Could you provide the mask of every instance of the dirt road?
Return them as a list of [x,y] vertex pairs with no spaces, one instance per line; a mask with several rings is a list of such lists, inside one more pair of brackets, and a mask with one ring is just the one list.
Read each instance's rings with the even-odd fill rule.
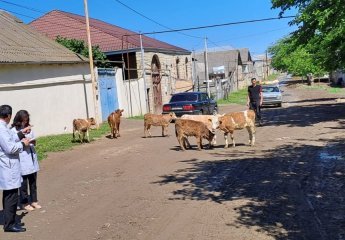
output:
[[[212,150],[180,152],[172,124],[169,128],[170,137],[162,138],[160,128],[154,128],[152,134],[158,137],[143,139],[143,122],[139,120],[124,120],[121,129],[121,138],[114,140],[105,137],[90,144],[86,144],[66,152],[50,154],[41,164],[39,175],[39,199],[44,208],[30,213],[18,212],[28,231],[22,234],[0,233],[0,239],[71,240],[99,239],[154,240],[221,240],[225,239],[248,240],[289,239],[328,240],[345,239],[345,191],[344,187],[345,153],[344,148],[345,104],[334,102],[338,95],[316,90],[307,90],[294,84],[284,87],[285,102],[283,108],[264,108],[264,126],[257,128],[257,143],[255,147],[248,146],[248,133],[244,130],[236,132],[235,137],[238,144],[235,148],[223,149],[224,143],[222,135],[218,134],[218,147]],[[221,112],[244,110],[243,106],[221,106]]]

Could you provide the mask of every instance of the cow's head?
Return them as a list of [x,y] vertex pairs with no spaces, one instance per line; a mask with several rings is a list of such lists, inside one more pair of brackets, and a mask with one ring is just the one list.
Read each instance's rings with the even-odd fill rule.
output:
[[97,124],[95,118],[92,117],[87,119],[91,126],[92,125],[96,125]]
[[117,115],[122,116],[122,112],[124,112],[124,109],[117,109],[115,112]]
[[210,131],[214,133],[217,128],[218,128],[220,123],[219,122],[219,117],[215,115],[211,116],[208,119],[209,123],[210,121],[211,127]]
[[170,112],[169,115],[171,118],[171,120],[176,120],[177,118],[176,114],[174,112]]

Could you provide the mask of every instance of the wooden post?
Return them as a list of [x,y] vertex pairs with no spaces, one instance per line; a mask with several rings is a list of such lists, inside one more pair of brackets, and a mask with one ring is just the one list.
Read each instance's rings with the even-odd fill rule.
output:
[[95,119],[97,119],[96,124],[97,128],[99,128],[99,124],[98,103],[97,104],[98,96],[97,87],[95,77],[93,61],[92,48],[91,40],[89,23],[88,8],[87,0],[84,0],[84,4],[86,23],[86,27],[88,42],[89,62],[91,78],[93,94],[94,107]]

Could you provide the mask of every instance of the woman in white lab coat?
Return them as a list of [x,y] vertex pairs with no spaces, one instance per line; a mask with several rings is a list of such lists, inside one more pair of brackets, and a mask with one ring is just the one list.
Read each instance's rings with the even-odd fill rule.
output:
[[[21,173],[23,180],[20,189],[20,197],[22,206],[25,210],[30,211],[35,209],[39,209],[42,207],[38,204],[37,193],[37,173],[39,170],[39,166],[35,146],[36,143],[34,134],[31,128],[29,114],[26,110],[21,110],[16,113],[14,118],[12,126],[12,130],[16,133],[23,130],[26,132],[25,137],[31,139],[30,146],[24,147],[23,151],[19,153],[19,157],[21,169]],[[30,195],[29,192],[29,188],[30,190]]]

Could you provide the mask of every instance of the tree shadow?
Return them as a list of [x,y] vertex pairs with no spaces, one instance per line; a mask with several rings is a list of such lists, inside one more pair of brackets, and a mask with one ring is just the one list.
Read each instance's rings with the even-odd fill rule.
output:
[[326,104],[314,104],[298,106],[290,106],[285,108],[273,109],[266,109],[263,112],[263,119],[265,122],[265,126],[286,125],[290,127],[300,127],[311,126],[321,122],[332,121],[332,122],[338,119],[345,119],[345,104],[333,103],[328,103]]
[[227,225],[236,227],[245,226],[249,228],[256,226],[269,235],[279,240],[322,239],[345,239],[345,193],[344,189],[345,171],[344,139],[339,139],[328,143],[326,147],[311,145],[284,145],[272,150],[263,150],[258,154],[257,150],[249,150],[240,152],[234,151],[222,154],[216,153],[211,154],[221,160],[202,160],[192,159],[183,161],[189,167],[180,169],[171,174],[160,176],[160,180],[152,184],[162,185],[173,183],[178,184],[179,189],[173,191],[173,196],[169,200],[182,200],[211,201],[218,204],[239,200],[243,200],[241,206],[233,209],[237,217],[236,221]]

